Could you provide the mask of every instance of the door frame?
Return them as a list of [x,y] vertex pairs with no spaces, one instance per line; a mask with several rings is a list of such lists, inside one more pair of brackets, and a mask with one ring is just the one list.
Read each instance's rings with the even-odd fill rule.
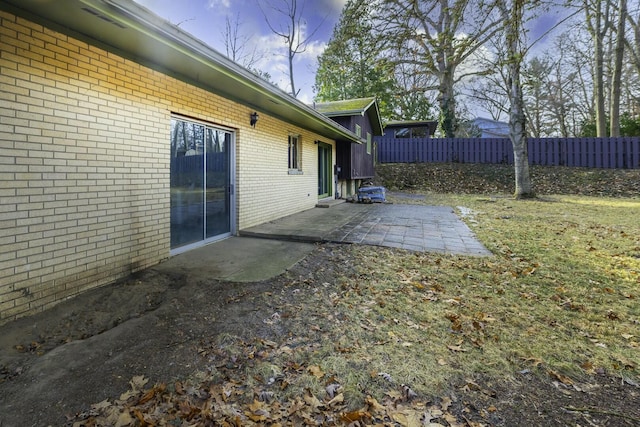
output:
[[[171,114],[171,118],[173,119],[191,122],[207,127],[229,132],[231,136],[229,146],[228,183],[227,194],[229,198],[229,232],[218,235],[195,242],[174,248],[170,248],[170,256],[174,256],[219,240],[227,238],[236,234],[236,211],[237,207],[236,194],[236,139],[237,129],[231,128],[217,124],[175,114]],[[203,208],[204,210],[207,202],[203,199]],[[206,170],[206,156],[205,158],[205,172]],[[203,182],[206,182],[206,174]],[[169,174],[172,172],[170,167]]]
[[[317,140],[318,150],[318,199],[322,199],[331,197],[333,189],[332,190],[333,174],[333,149],[332,145]],[[327,191],[320,194],[321,187],[325,187]],[[320,181],[324,179],[324,183]],[[323,155],[323,152],[328,155]]]

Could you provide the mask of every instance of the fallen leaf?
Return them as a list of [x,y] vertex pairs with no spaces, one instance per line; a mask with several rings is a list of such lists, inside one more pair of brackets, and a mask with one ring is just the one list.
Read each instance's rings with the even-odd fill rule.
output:
[[466,383],[462,388],[467,391],[471,390],[476,391],[480,391],[481,389],[481,387],[475,382],[467,378]]
[[119,416],[116,422],[115,427],[124,427],[133,425],[135,421],[128,411],[123,411]]
[[342,413],[340,416],[341,421],[349,423],[363,422],[372,417],[369,413],[363,410],[359,410],[346,413]]
[[113,405],[106,399],[102,401],[91,405],[92,409],[99,410],[104,409]]
[[454,415],[448,413],[446,414],[445,414],[443,418],[446,420],[450,427],[462,427],[466,424],[459,423],[457,419]]
[[304,397],[304,401],[315,410],[319,407],[320,407],[324,406],[322,402],[313,395],[310,390],[307,390],[303,397]]
[[589,374],[591,374],[595,373],[595,371],[593,363],[589,361],[584,361],[580,366],[583,370]]
[[247,405],[250,411],[245,411],[245,415],[255,422],[263,421],[267,420],[269,413],[265,408],[264,403],[254,399],[253,403]]
[[427,414],[431,419],[436,419],[442,417],[444,413],[443,412],[439,407],[435,406],[431,406],[428,411],[424,413],[424,418],[427,418]]
[[379,403],[376,399],[370,396],[366,396],[365,402],[368,406],[368,409],[373,411],[374,412],[381,412],[385,411],[385,407]]
[[289,407],[287,412],[289,416],[293,415],[301,410],[305,407],[305,403],[303,402],[298,398],[297,397]]
[[307,370],[314,376],[319,379],[321,379],[325,374],[320,367],[316,365],[311,365],[313,366],[309,366]]
[[402,393],[399,391],[395,390],[391,390],[387,392],[384,394],[394,401],[400,400],[402,397]]
[[178,395],[183,395],[185,392],[182,384],[180,381],[176,381],[174,385],[175,390]]
[[451,323],[451,329],[456,332],[460,332],[462,328],[462,324],[460,318],[457,314],[449,314],[445,316]]
[[286,354],[290,355],[294,352],[293,351],[289,346],[282,346],[280,349],[281,352]]
[[[275,342],[270,340],[261,340],[262,344],[268,347],[273,348],[277,348],[278,346],[279,345]],[[274,316],[278,318],[280,317],[278,313],[275,313],[270,317],[274,318]]]
[[447,397],[443,397],[445,398],[442,398],[440,406],[441,408],[441,410],[446,412],[450,406],[451,406],[452,402],[451,398]]
[[423,427],[424,425],[421,420],[422,415],[415,411],[411,410],[401,410],[403,411],[391,412],[390,415],[392,419],[404,427]]
[[144,376],[140,375],[141,376],[135,376],[131,379],[129,383],[130,383],[132,390],[136,391],[141,390],[148,381],[148,379],[145,379]]
[[549,375],[562,383],[566,385],[572,385],[573,381],[568,377],[552,370],[547,371]]
[[140,399],[137,405],[141,405],[153,399],[157,392],[158,393],[163,393],[166,388],[165,384],[160,384],[156,385],[145,393]]
[[326,404],[329,406],[333,406],[337,404],[345,402],[344,401],[344,397],[343,393],[340,393],[337,395]]

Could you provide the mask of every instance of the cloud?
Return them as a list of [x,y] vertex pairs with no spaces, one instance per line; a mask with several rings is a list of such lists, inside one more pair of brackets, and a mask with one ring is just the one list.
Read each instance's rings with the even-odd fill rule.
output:
[[288,67],[285,52],[286,47],[281,38],[273,34],[257,37],[253,40],[260,51],[263,55],[261,59],[255,64],[255,68],[259,70],[270,74],[273,82],[282,88],[288,86]]
[[228,9],[231,7],[231,1],[229,0],[208,0],[207,8],[210,9],[221,7]]
[[327,43],[317,40],[308,43],[305,51],[300,54],[301,59],[315,60],[323,53],[327,46]]
[[300,101],[305,104],[310,105],[313,103],[313,94],[310,92],[305,92],[301,91],[297,98]]

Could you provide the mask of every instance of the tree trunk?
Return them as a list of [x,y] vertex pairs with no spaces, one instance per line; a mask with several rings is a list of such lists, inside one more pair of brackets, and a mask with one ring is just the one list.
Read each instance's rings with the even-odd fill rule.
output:
[[439,101],[441,113],[441,126],[446,138],[454,138],[457,126],[456,121],[456,112],[454,88],[453,73],[448,71],[443,71],[441,76],[440,85],[440,94]]
[[593,95],[594,99],[596,130],[596,137],[603,137],[607,136],[606,127],[605,99],[604,88],[604,34],[606,30],[605,26],[607,19],[603,14],[603,9],[607,6],[602,3],[608,0],[594,0],[593,4],[589,4],[588,0],[584,0],[584,6],[588,30],[593,38],[594,50],[594,67],[593,71],[594,91]]
[[600,34],[597,34],[594,46],[595,51],[594,56],[595,65],[594,70],[594,94],[596,129],[596,137],[602,137],[606,136],[606,120],[605,109],[604,86],[604,73],[603,42]]
[[298,93],[298,91],[296,91],[294,79],[294,74],[293,63],[294,57],[291,52],[292,52],[291,48],[290,47],[288,59],[290,84],[291,86],[291,95],[295,98],[297,97]]
[[503,2],[502,12],[505,17],[506,26],[505,32],[508,60],[508,79],[510,106],[509,117],[510,138],[513,146],[515,175],[515,191],[514,196],[518,199],[534,197],[530,176],[525,125],[524,102],[521,81],[521,73],[522,53],[520,47],[520,29],[522,24],[525,0],[515,0],[509,9]]
[[520,64],[514,62],[509,64],[510,102],[511,107],[509,117],[510,138],[512,142],[514,155],[515,181],[515,191],[514,196],[517,198],[528,198],[533,197],[532,187],[530,177],[527,143],[525,128],[525,120],[523,100],[519,71]]
[[620,137],[620,109],[621,87],[621,80],[623,63],[624,49],[625,26],[627,11],[627,4],[626,0],[619,0],[618,21],[616,32],[617,37],[616,41],[611,91],[610,102],[610,137]]

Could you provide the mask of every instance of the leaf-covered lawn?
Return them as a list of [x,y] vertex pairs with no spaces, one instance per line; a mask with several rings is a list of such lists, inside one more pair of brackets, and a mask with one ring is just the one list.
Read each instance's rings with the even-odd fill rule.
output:
[[[319,264],[315,270],[294,269],[283,277],[283,286],[245,300],[242,294],[228,303],[260,306],[270,313],[257,324],[246,323],[247,334],[206,337],[194,350],[194,357],[206,359],[209,369],[169,384],[147,384],[142,377],[132,378],[130,391],[98,404],[74,420],[79,425],[369,425],[438,426],[486,425],[503,410],[498,399],[474,420],[467,402],[458,398],[460,393],[474,391],[491,397],[495,392],[485,386],[487,378],[507,382],[516,375],[530,375],[552,384],[563,393],[594,391],[597,377],[614,377],[634,391],[638,386],[640,343],[640,200],[636,198],[603,198],[576,196],[547,196],[530,202],[480,195],[439,195],[424,193],[424,200],[402,198],[394,201],[454,206],[494,256],[480,258],[352,245],[321,245],[312,256]],[[619,408],[607,406],[608,416],[619,421],[639,422],[640,416],[623,405],[638,403],[638,394],[629,393]],[[564,406],[564,414],[586,409]]]
[[[444,194],[514,194],[515,175],[513,165],[501,164],[428,163],[403,163],[401,164],[377,164],[376,171],[378,184],[383,185],[390,190],[408,190]],[[530,170],[534,191],[539,195],[579,195],[613,197],[638,197],[640,193],[640,170],[572,168],[563,166],[551,167],[532,165]]]

